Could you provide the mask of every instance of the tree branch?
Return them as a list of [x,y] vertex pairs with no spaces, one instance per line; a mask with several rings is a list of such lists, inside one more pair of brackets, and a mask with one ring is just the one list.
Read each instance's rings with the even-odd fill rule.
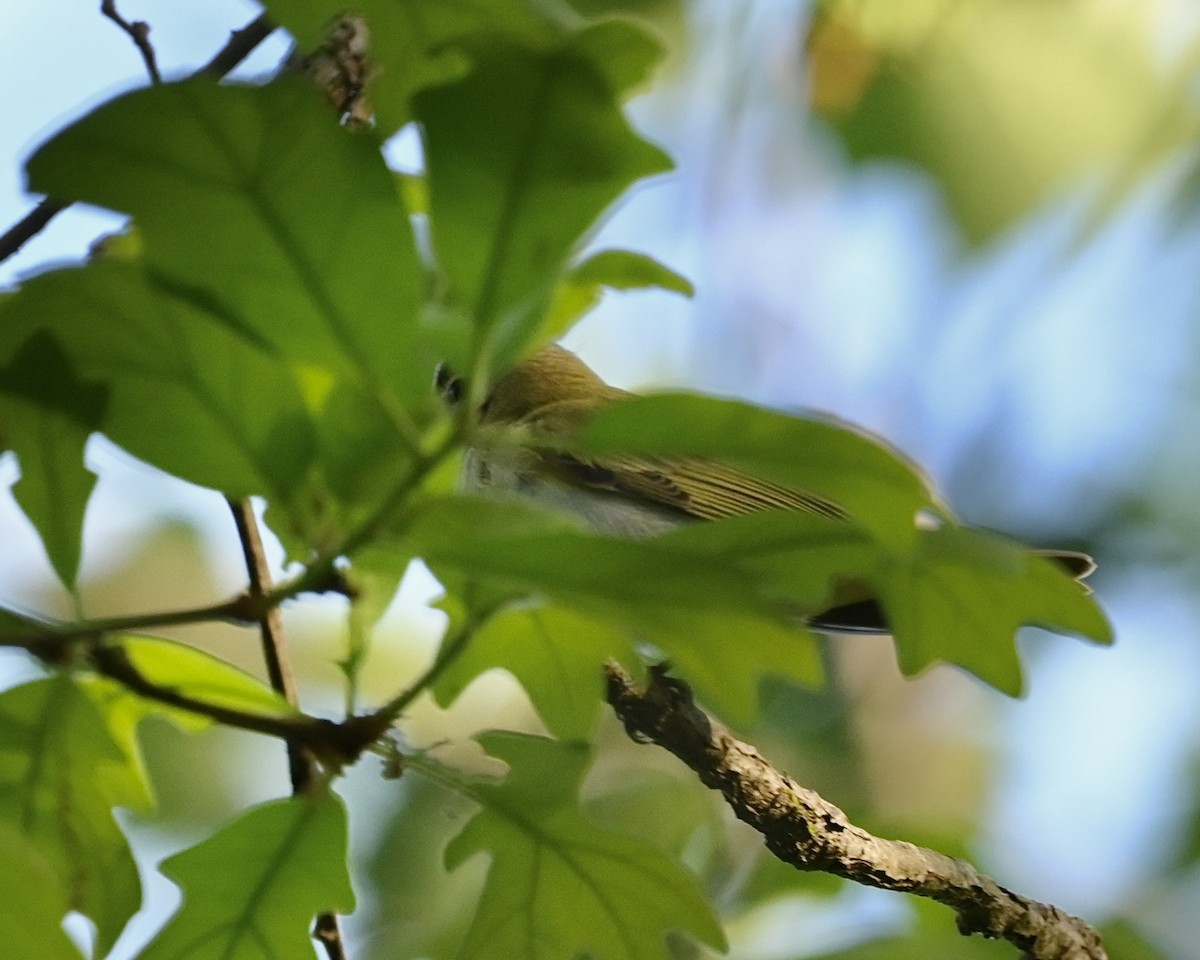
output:
[[[223,77],[241,63],[275,28],[267,16],[263,14],[239,30],[233,31],[227,44],[203,67],[196,73],[219,77]],[[70,202],[47,197],[0,237],[0,263],[12,256],[27,242],[43,230],[53,217],[70,206]],[[102,11],[111,4],[110,0],[102,0]],[[156,65],[152,76],[158,74]]]
[[123,18],[116,8],[116,0],[101,0],[100,12],[115,23],[118,27],[130,37],[143,59],[152,84],[157,86],[163,82],[157,65],[155,51],[149,39],[150,25],[144,21],[129,22]]
[[[59,662],[65,656],[70,645],[81,638],[98,638],[107,633],[136,631],[155,627],[181,625],[217,620],[223,620],[241,623],[257,622],[258,608],[246,593],[223,602],[196,608],[61,623],[49,622],[20,633],[0,633],[0,647],[13,647],[25,649],[47,662]],[[31,624],[35,622],[32,618],[26,618]]]
[[[272,589],[272,578],[252,504],[248,498],[238,500],[230,498],[228,502],[234,517],[249,577],[249,597],[260,604]],[[262,649],[271,685],[294,707],[298,707],[298,698],[295,682],[287,652],[280,611],[277,605],[262,606],[259,622]],[[286,745],[293,796],[303,795],[311,789],[316,781],[316,759],[310,750],[295,738],[287,738]],[[329,960],[346,960],[346,953],[337,915],[330,911],[318,916],[312,934],[324,947]]]
[[958,915],[958,929],[966,936],[977,932],[988,938],[1004,938],[1020,948],[1030,960],[1107,960],[1098,932],[1083,921],[1054,906],[1037,902],[1005,889],[967,863],[909,843],[878,838],[851,823],[842,811],[769,764],[752,746],[740,741],[696,706],[688,686],[657,669],[646,689],[639,689],[625,669],[611,661],[605,665],[608,701],[633,740],[661,745],[689,766],[706,786],[720,791],[737,816],[762,834],[771,853],[801,870],[819,870],[870,886],[928,897],[950,906]]
[[262,42],[274,31],[275,27],[265,12],[241,29],[233,31],[225,46],[206,64],[196,73],[219,77],[223,77],[234,69]]

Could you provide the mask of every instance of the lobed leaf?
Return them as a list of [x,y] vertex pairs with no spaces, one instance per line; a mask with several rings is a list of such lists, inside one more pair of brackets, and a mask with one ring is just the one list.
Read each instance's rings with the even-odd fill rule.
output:
[[725,560],[758,577],[760,592],[792,604],[799,614],[812,615],[835,604],[872,600],[881,604],[894,635],[901,669],[911,676],[940,661],[957,664],[1003,692],[1016,696],[1021,690],[1021,669],[1014,636],[1021,625],[1037,625],[1107,643],[1112,641],[1111,627],[1087,590],[1058,565],[1017,542],[985,530],[947,523],[936,529],[918,529],[913,550],[899,555],[882,549],[853,524],[795,512],[774,511],[684,527],[662,537],[670,546]]
[[203,842],[166,860],[160,869],[181,887],[185,896],[182,907],[139,956],[139,960],[222,960],[235,956],[241,960],[270,960],[311,955],[313,947],[308,933],[313,917],[324,911],[349,912],[355,901],[346,868],[347,826],[344,805],[333,793],[318,797],[297,797],[256,806]]
[[885,565],[877,580],[881,598],[895,635],[900,666],[909,675],[940,659],[956,663],[1014,697],[1021,692],[1022,677],[1013,635],[1022,624],[1082,635],[1099,643],[1112,643],[1112,629],[1096,602],[1077,581],[1051,561],[1002,536],[976,528],[949,526],[922,532],[912,562]]
[[342,376],[361,377],[379,390],[412,397],[426,393],[428,359],[415,350],[416,315],[423,279],[406,213],[373,137],[340,131],[311,85],[301,79],[248,88],[197,78],[133,91],[98,108],[44,144],[27,163],[31,189],[65,199],[81,200],[132,214],[143,237],[146,260],[160,282],[242,336],[295,361],[304,361]]
[[84,394],[63,393],[38,400],[51,412],[69,403],[75,420],[91,417],[95,426],[134,455],[183,478],[238,496],[260,493],[286,502],[314,458],[314,427],[295,374],[288,365],[193,302],[164,291],[137,262],[106,262],[79,269],[58,271],[33,279],[5,302],[0,327],[0,358],[10,369],[27,367],[30,347],[50,335],[82,380],[103,385],[108,399],[100,413]]
[[[635,541],[598,536],[578,530],[561,516],[521,503],[470,497],[447,497],[425,503],[407,523],[403,540],[394,544],[401,557],[420,555],[441,578],[444,571],[504,595],[542,600],[600,622],[602,632],[577,643],[562,618],[552,618],[557,655],[572,660],[571,674],[579,684],[568,695],[579,703],[599,690],[576,657],[591,658],[603,648],[620,655],[626,647],[611,640],[613,628],[664,653],[709,706],[738,723],[750,722],[755,713],[759,678],[768,671],[802,683],[814,683],[821,675],[811,638],[787,620],[786,610],[758,590],[753,576],[732,564],[673,547],[664,541]],[[493,655],[504,649],[518,655],[510,644],[491,648]],[[580,715],[572,712],[568,725],[580,722]],[[469,662],[484,668],[477,656]],[[513,660],[491,666],[511,666]]]
[[0,447],[17,451],[22,475],[13,488],[16,501],[38,531],[56,574],[68,589],[73,589],[82,549],[82,527],[86,508],[96,477],[84,467],[83,451],[89,434],[99,426],[108,397],[105,387],[79,379],[68,356],[53,335],[42,329],[32,335],[0,372]]
[[497,336],[495,364],[499,368],[518,353],[541,320],[544,302],[579,237],[634,180],[670,168],[665,153],[636,136],[620,110],[621,85],[639,72],[630,65],[612,74],[596,60],[618,34],[626,39],[636,63],[645,65],[659,56],[658,46],[632,25],[623,22],[589,27],[549,50],[488,35],[463,41],[460,46],[473,65],[469,74],[450,83],[421,91],[413,101],[426,138],[432,240],[436,257],[449,282],[451,300],[485,330]]
[[141,774],[114,742],[105,719],[88,695],[66,675],[25,684],[0,694],[0,823],[17,832],[37,849],[66,892],[68,906],[85,914],[95,923],[97,954],[105,955],[140,904],[141,890],[137,869],[127,843],[112,815],[112,806],[147,796]]
[[668,960],[671,955],[664,938],[669,931],[684,931],[718,949],[725,947],[722,931],[694,877],[655,848],[597,826],[584,815],[575,798],[589,756],[586,746],[515,734],[491,733],[478,738],[488,752],[510,764],[508,778],[500,785],[477,785],[471,792],[483,808],[446,849],[446,864],[451,870],[477,852],[487,852],[493,859],[478,909],[458,956],[465,958],[546,960],[585,955],[601,960]]
[[638,662],[627,633],[612,624],[560,607],[536,604],[519,607],[489,620],[472,640],[467,649],[440,677],[433,692],[443,706],[457,697],[475,677],[495,667],[509,671],[521,685],[549,730],[561,740],[587,739],[593,732],[602,701],[601,664],[610,657],[629,663]]

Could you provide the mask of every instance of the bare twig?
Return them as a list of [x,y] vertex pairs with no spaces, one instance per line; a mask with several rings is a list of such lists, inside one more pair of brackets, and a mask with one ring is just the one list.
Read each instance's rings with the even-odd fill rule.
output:
[[232,32],[226,45],[206,64],[197,73],[219,77],[223,77],[235,68],[261,43],[274,31],[275,27],[266,14],[262,14],[244,27]]
[[[226,75],[244,60],[254,48],[273,32],[274,26],[264,13],[243,28],[232,33],[228,42],[198,73],[220,77]],[[0,237],[0,263],[12,256],[29,240],[43,230],[55,215],[70,206],[70,202],[47,197]]]
[[[250,581],[248,596],[262,608],[258,620],[263,654],[271,687],[293,706],[298,706],[298,696],[288,656],[279,607],[262,605],[261,600],[270,591],[272,584],[270,572],[250,499],[231,499],[227,500],[234,517]],[[293,789],[297,794],[306,792],[311,784],[313,771],[312,760],[297,746],[289,745],[289,767]]]
[[967,863],[909,843],[878,838],[851,823],[842,811],[769,764],[752,746],[734,738],[729,731],[697,708],[686,685],[656,670],[646,690],[638,688],[628,673],[611,660],[605,667],[608,701],[634,740],[661,745],[689,766],[706,786],[721,791],[734,813],[761,833],[771,853],[801,870],[819,870],[870,886],[928,897],[950,906],[958,915],[959,932],[1009,940],[1031,960],[1106,960],[1106,952],[1094,928],[1054,906],[1040,903],[1006,889]]
[[153,85],[161,85],[162,79],[157,65],[155,51],[149,39],[150,25],[144,21],[126,21],[116,9],[116,0],[101,0],[100,10],[103,15],[111,20],[130,37],[142,57]]
[[25,243],[40,232],[54,216],[70,205],[50,198],[45,198],[24,217],[3,234],[0,238],[0,262],[15,254]]
[[[298,695],[288,656],[280,611],[278,605],[262,605],[264,599],[272,590],[272,578],[252,504],[248,498],[239,500],[230,498],[228,502],[233,514],[249,576],[249,597],[261,605],[259,626],[264,658],[272,687],[294,707],[298,706]],[[316,759],[311,751],[297,739],[287,738],[286,743],[293,796],[307,793],[316,783]],[[322,944],[330,960],[347,960],[337,915],[330,911],[318,916],[312,935]]]
[[245,593],[227,601],[202,607],[63,623],[51,622],[30,627],[27,631],[16,633],[0,633],[0,647],[22,648],[49,662],[57,662],[70,644],[82,638],[98,639],[108,633],[137,631],[155,627],[183,625],[216,620],[224,620],[242,623],[257,622],[257,607]]

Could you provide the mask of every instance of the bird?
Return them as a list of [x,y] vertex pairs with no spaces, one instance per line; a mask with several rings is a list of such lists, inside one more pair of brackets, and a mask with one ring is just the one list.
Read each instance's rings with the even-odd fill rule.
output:
[[[568,437],[604,407],[630,398],[632,393],[608,384],[575,354],[551,342],[508,370],[491,387],[473,415],[477,440],[467,449],[460,484],[469,492],[516,494],[564,510],[595,532],[637,539],[656,536],[690,522],[721,519],[768,510],[800,510],[835,521],[851,521],[847,512],[826,497],[774,483],[714,460],[704,458],[625,455],[587,458],[548,441]],[[884,611],[865,584],[842,584],[830,609],[806,618],[807,626],[828,633],[890,633]],[[1080,581],[1096,569],[1093,559],[1085,553],[1063,550],[1034,551],[1056,563]],[[435,374],[435,387],[449,406],[459,406],[470,393],[462,379],[443,363]]]

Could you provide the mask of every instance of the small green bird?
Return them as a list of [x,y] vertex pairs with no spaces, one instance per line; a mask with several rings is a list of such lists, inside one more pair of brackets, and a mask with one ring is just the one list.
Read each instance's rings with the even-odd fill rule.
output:
[[[766,481],[710,459],[628,456],[587,459],[538,443],[538,438],[566,437],[582,426],[598,409],[632,395],[607,384],[574,354],[552,343],[511,369],[494,384],[477,412],[481,437],[491,429],[503,433],[503,442],[476,445],[468,450],[463,469],[463,486],[469,490],[509,491],[573,513],[596,532],[636,538],[653,536],[690,521],[716,519],[771,509],[802,510],[836,520],[849,519],[838,505],[822,497]],[[811,627],[834,632],[889,632],[881,609],[864,584],[846,584],[830,610],[808,619]],[[1087,554],[1070,551],[1043,551],[1079,580],[1093,571],[1095,563]],[[443,365],[437,371],[436,386],[449,405],[458,405],[466,393],[462,381]]]

